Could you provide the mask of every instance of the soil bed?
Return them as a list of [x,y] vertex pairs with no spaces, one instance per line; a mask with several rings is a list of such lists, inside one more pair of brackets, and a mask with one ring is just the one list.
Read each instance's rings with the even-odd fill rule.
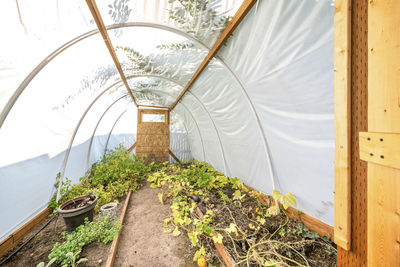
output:
[[[290,266],[330,267],[337,266],[337,256],[336,245],[326,237],[322,237],[306,228],[303,224],[288,218],[283,208],[279,215],[270,215],[267,211],[272,205],[265,205],[258,200],[258,193],[249,190],[237,180],[224,178],[223,174],[218,172],[203,163],[195,163],[195,165],[179,165],[166,167],[149,178],[154,186],[161,186],[163,193],[164,202],[171,204],[170,216],[165,219],[169,222],[170,229],[177,227],[185,236],[189,236],[192,241],[194,250],[199,250],[202,245],[206,251],[204,255],[209,263],[217,265],[221,262],[213,243],[216,239],[221,240],[237,266],[281,266],[280,263]],[[209,214],[210,222],[199,224],[199,217],[184,203],[197,198],[201,198],[197,206],[203,214]],[[192,223],[197,221],[196,226]]]
[[[46,263],[49,261],[48,256],[50,254],[51,250],[56,242],[62,243],[63,241],[61,233],[66,231],[66,226],[62,218],[60,216],[56,218],[43,230],[5,264],[1,267],[36,267],[41,261]],[[106,245],[103,243],[93,243],[84,247],[80,258],[86,258],[89,260],[78,265],[81,267],[105,266],[110,249],[111,243]],[[41,224],[36,226],[28,233],[14,250],[42,227],[50,218]],[[120,203],[117,207],[117,216],[119,217],[125,200],[125,196],[119,200]],[[13,252],[11,251],[4,258]],[[57,266],[55,263],[51,266]],[[98,214],[95,217],[102,215]]]

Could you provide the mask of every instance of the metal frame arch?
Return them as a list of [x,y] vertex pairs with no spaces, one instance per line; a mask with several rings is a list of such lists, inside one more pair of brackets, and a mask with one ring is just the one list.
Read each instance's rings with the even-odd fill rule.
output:
[[[196,98],[195,98],[206,111],[207,115],[208,114],[211,121],[214,127],[214,129],[216,132],[219,142],[222,155],[223,159],[224,168],[224,172],[226,172],[226,163],[225,159],[223,146],[220,138],[219,133],[212,118],[209,113],[208,110],[206,110],[201,102]],[[172,97],[169,93],[159,90],[149,90],[145,89],[147,90],[141,90],[141,92],[148,92],[157,94],[158,93],[167,95]],[[189,109],[190,108],[187,108],[185,104],[182,103],[182,101],[179,101],[180,104],[185,107],[186,110],[188,110],[194,120],[195,121],[194,117]],[[204,154],[204,145],[202,140],[203,152]],[[199,128],[197,124],[197,122],[196,124],[199,130]],[[199,132],[200,134],[200,129]],[[191,92],[190,94],[192,94]]]
[[[61,173],[60,178],[60,184],[57,191],[57,200],[59,199],[60,195],[60,189],[65,173],[66,168],[68,161],[69,156],[73,143],[73,142],[82,122],[85,117],[91,108],[104,93],[111,89],[115,86],[123,82],[121,80],[112,84],[101,92],[89,105],[85,111],[82,115],[75,128],[70,140],[66,154],[64,159]],[[148,75],[146,74],[139,74],[137,75],[132,75],[127,77],[128,81],[130,79],[142,77],[155,77],[163,79],[165,77],[155,75],[153,74]],[[197,128],[199,132],[200,137],[203,149],[203,153],[204,159],[205,160],[204,146],[202,137],[200,133],[200,131],[196,121]],[[173,97],[171,95],[167,94],[171,97]],[[190,112],[189,108],[187,110]],[[124,97],[126,96],[125,94]]]
[[189,93],[199,102],[201,106],[207,114],[212,123],[217,134],[218,139],[219,141],[222,154],[224,170],[224,173],[226,173],[226,175],[228,170],[227,167],[225,155],[225,152],[223,148],[222,141],[217,127],[211,115],[208,110],[197,96],[193,93],[188,90],[187,93]]
[[106,154],[107,150],[108,143],[113,130],[118,122],[125,113],[126,115],[126,113],[128,109],[127,109],[123,111],[116,120],[113,125],[108,135],[108,136],[104,150],[104,152],[103,157]]
[[[179,117],[180,121],[180,124],[181,122],[184,127],[186,132],[187,137],[189,134],[189,133],[185,123],[184,120],[179,113],[175,112],[178,117]],[[190,141],[189,143],[188,141],[189,149],[191,151]],[[175,111],[171,111],[171,113],[173,112]]]
[[125,95],[119,98],[110,105],[103,113],[97,123],[92,134],[89,145],[87,159],[87,169],[89,169],[90,161],[90,157],[92,145],[93,143],[94,135],[101,121],[105,115],[111,107],[122,99],[126,97],[128,95]]
[[[32,71],[22,82],[5,105],[3,110],[0,114],[0,128],[1,128],[10,111],[24,90],[31,81],[46,65],[58,55],[75,44],[100,32],[96,29],[83,34],[67,42],[54,51],[35,67]],[[217,55],[214,58],[221,62],[223,67],[224,67],[237,83],[250,107],[257,125],[259,132],[261,136],[264,149],[266,155],[267,163],[269,167],[269,173],[271,177],[273,189],[275,186],[274,178],[271,160],[266,138],[258,115],[251,100],[239,79],[228,65]],[[107,26],[107,30],[131,27],[147,27],[156,28],[174,33],[193,41],[209,51],[211,49],[200,41],[189,34],[176,28],[154,23],[138,22],[128,22],[130,23],[119,24],[115,24]]]
[[[198,131],[202,146],[203,156],[203,161],[206,161],[204,146],[203,140],[200,129],[197,122],[190,109],[184,104],[180,102],[178,103],[180,104],[185,108],[192,118],[195,124]],[[146,91],[154,93],[154,91],[156,91],[155,93],[159,93],[164,94],[173,98],[169,93],[160,90],[141,90],[145,92],[147,92]]]

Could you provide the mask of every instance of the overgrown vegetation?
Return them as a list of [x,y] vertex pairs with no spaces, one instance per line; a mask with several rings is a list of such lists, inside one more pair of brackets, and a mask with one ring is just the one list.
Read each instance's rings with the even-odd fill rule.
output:
[[81,262],[85,260],[79,260],[80,255],[84,246],[94,242],[102,242],[106,244],[110,243],[115,238],[122,227],[119,220],[114,221],[105,216],[105,218],[90,222],[88,219],[85,219],[85,223],[79,226],[71,233],[63,232],[63,238],[66,240],[62,243],[56,243],[53,248],[48,258],[53,262],[55,258],[56,263],[66,267],[70,266],[74,267]]
[[[123,146],[119,146],[117,149],[108,151],[104,157],[93,165],[86,175],[80,178],[80,183],[73,185],[69,179],[65,177],[61,190],[61,199],[57,202],[55,193],[49,203],[49,208],[55,210],[61,203],[78,196],[85,195],[90,192],[92,192],[99,197],[96,208],[97,212],[99,206],[113,201],[118,202],[118,198],[122,197],[129,191],[137,190],[140,180],[145,179],[146,175],[155,169],[157,165],[153,163],[148,165],[144,163],[143,159],[138,159],[134,153],[130,154]],[[58,188],[60,176],[58,174],[55,187]]]
[[[285,212],[286,208],[296,204],[295,195],[288,193],[283,195],[278,191],[274,191],[275,203],[267,206],[260,202],[258,193],[249,189],[240,182],[238,178],[228,178],[205,163],[195,161],[191,164],[179,165],[166,165],[147,178],[152,187],[161,187],[164,192],[159,194],[159,198],[162,203],[169,202],[171,206],[171,216],[164,220],[165,232],[177,236],[183,233],[190,239],[192,244],[196,249],[193,260],[197,260],[202,256],[206,258],[208,262],[218,262],[213,243],[219,243],[223,242],[238,266],[336,266],[336,249],[329,239],[319,237],[317,233],[310,231],[302,224],[289,219]],[[201,218],[196,211],[198,207],[205,216]],[[282,204],[283,208],[279,208],[278,201]]]

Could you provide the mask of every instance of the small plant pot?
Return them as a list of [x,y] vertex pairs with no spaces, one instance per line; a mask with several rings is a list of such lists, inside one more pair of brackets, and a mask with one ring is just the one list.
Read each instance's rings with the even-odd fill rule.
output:
[[118,204],[114,202],[113,202],[106,204],[102,206],[101,206],[100,210],[103,217],[109,216],[107,217],[112,218],[116,216],[116,208]]
[[80,196],[69,200],[63,203],[59,206],[57,210],[59,214],[64,220],[67,228],[67,232],[71,232],[77,228],[80,225],[84,223],[85,218],[89,218],[89,221],[93,221],[94,209],[97,203],[98,197],[96,196],[90,196],[84,195],[86,196]]

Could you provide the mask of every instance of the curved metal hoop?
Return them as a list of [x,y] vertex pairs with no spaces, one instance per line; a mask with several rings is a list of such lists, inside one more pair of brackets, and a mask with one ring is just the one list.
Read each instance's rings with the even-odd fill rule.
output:
[[[24,90],[31,81],[46,65],[58,55],[73,45],[100,32],[97,30],[93,30],[79,36],[66,43],[57,49],[47,57],[26,77],[8,101],[0,115],[0,128],[1,128],[10,111]],[[269,176],[270,174],[273,189],[275,189],[275,184],[274,177],[270,155],[264,131],[261,125],[260,120],[252,102],[239,79],[228,65],[218,56],[214,57],[223,64],[223,66],[233,78],[238,85],[241,91],[249,105],[256,122],[261,137],[269,169]],[[129,27],[148,27],[155,28],[175,33],[184,37],[198,44],[209,51],[211,49],[203,43],[187,33],[178,29],[163,25],[153,23],[139,22],[129,22],[131,23],[109,25],[106,30],[111,30]]]
[[91,137],[88,150],[87,161],[86,169],[89,169],[90,162],[90,158],[91,150],[95,133],[101,121],[105,115],[111,107],[122,99],[126,97],[128,95],[125,95],[119,98],[110,105],[103,113],[97,123],[92,134],[92,137]]
[[121,113],[114,123],[108,135],[104,151],[104,154],[102,155],[105,155],[107,151],[107,148],[109,141],[110,138],[113,130],[118,122],[125,113],[126,115],[127,110],[127,109]]

